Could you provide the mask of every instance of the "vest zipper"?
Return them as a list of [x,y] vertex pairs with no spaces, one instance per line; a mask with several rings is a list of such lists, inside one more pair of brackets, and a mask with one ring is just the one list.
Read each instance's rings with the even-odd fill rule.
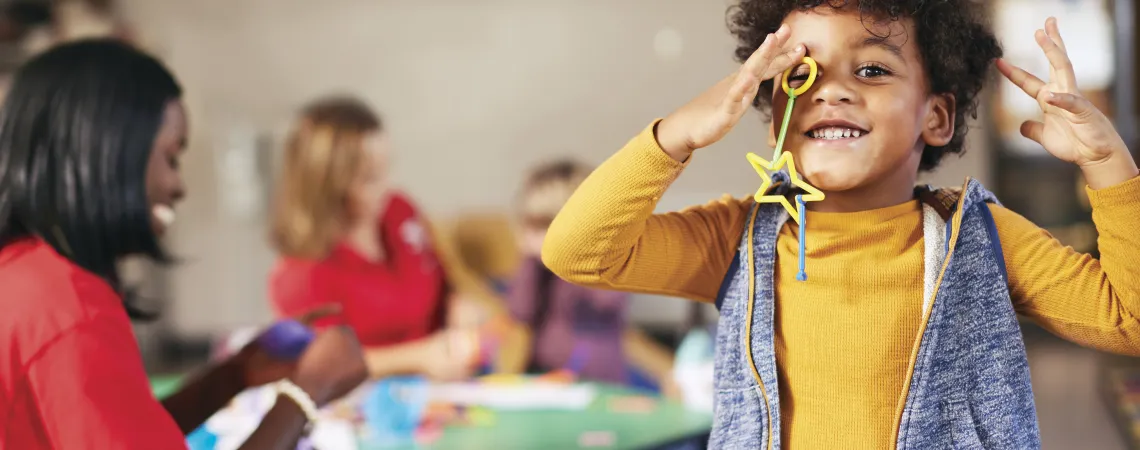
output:
[[947,245],[947,252],[935,284],[931,293],[931,300],[922,313],[922,322],[913,346],[911,355],[909,359],[906,380],[904,384],[896,411],[894,430],[892,438],[893,448],[897,450],[905,406],[908,399],[911,382],[913,378],[918,355],[927,326],[937,299],[937,293],[940,287],[958,238],[963,214],[963,207],[971,178],[967,177],[958,200],[956,209],[948,226],[951,227],[951,232]]
[[755,363],[751,345],[751,327],[753,320],[753,310],[755,303],[755,278],[754,239],[754,229],[760,206],[757,204],[749,221],[748,230],[748,240],[747,244],[748,252],[749,283],[748,296],[749,301],[747,312],[745,336],[745,346],[749,364],[753,375],[760,388],[765,407],[767,434],[766,450],[772,450],[773,445],[771,405],[763,382]]

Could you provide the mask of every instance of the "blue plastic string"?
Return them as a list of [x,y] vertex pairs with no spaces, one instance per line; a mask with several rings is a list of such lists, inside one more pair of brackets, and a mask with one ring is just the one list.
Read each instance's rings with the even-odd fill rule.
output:
[[797,195],[796,198],[799,214],[799,271],[796,277],[798,281],[806,281],[807,277],[805,268],[806,262],[805,247],[806,249],[805,242],[806,238],[805,234],[806,226],[805,227],[806,218],[805,205],[801,195]]

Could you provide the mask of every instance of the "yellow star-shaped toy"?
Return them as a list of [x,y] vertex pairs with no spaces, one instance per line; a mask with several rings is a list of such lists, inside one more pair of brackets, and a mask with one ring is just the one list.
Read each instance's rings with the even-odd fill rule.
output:
[[800,221],[800,211],[783,195],[767,194],[773,183],[770,172],[775,172],[787,166],[790,183],[795,187],[802,189],[807,193],[802,196],[803,202],[819,201],[824,200],[825,196],[823,192],[808,183],[800,177],[796,169],[792,152],[783,152],[775,161],[770,162],[753,153],[748,153],[747,158],[764,182],[753,197],[759,203],[780,203],[797,223]]

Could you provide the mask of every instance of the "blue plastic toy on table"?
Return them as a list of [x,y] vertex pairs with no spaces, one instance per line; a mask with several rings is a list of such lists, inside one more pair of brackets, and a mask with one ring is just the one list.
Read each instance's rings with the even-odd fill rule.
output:
[[429,384],[423,377],[409,376],[382,379],[374,383],[370,391],[365,397],[361,406],[361,412],[366,427],[365,434],[369,442],[381,445],[397,445],[406,444],[414,440],[416,431],[424,415],[429,399]]
[[284,360],[295,360],[300,356],[315,337],[313,331],[296,320],[288,319],[277,322],[257,338],[258,344],[271,356]]
[[187,435],[187,446],[189,450],[214,450],[218,442],[219,438],[204,425]]

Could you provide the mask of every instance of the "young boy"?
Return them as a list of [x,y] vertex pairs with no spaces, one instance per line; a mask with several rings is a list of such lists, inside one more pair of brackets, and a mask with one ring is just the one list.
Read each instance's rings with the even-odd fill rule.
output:
[[[720,307],[716,363],[716,415],[709,447],[718,448],[1040,448],[1028,367],[1015,313],[1029,317],[1065,339],[1110,352],[1140,355],[1140,264],[1134,254],[1140,242],[1140,183],[1135,162],[1108,119],[1080,95],[1054,19],[1035,38],[1053,65],[1047,82],[998,60],[999,71],[1040,103],[1045,118],[1023,124],[1022,132],[1057,157],[1079,165],[1086,179],[1099,239],[1100,260],[1074,252],[1019,215],[1001,207],[979,183],[969,179],[961,191],[915,189],[918,171],[933,169],[945,154],[962,151],[967,117],[975,114],[977,94],[1001,48],[981,21],[980,1],[851,1],[745,0],[732,11],[731,22],[743,64],[739,71],[635,137],[582,184],[552,224],[543,247],[543,261],[560,277],[586,286],[674,295],[715,303]],[[697,149],[716,143],[737,123],[749,104],[782,112],[788,96],[778,87],[780,74],[807,54],[819,63],[819,79],[797,100],[784,149],[793,153],[803,178],[827,194],[824,201],[806,204],[806,281],[797,281],[799,228],[778,205],[728,198],[677,213],[652,215],[656,202]],[[775,117],[769,141],[773,146],[780,116]],[[784,183],[770,193],[794,194]],[[797,69],[789,80],[803,81]]]

